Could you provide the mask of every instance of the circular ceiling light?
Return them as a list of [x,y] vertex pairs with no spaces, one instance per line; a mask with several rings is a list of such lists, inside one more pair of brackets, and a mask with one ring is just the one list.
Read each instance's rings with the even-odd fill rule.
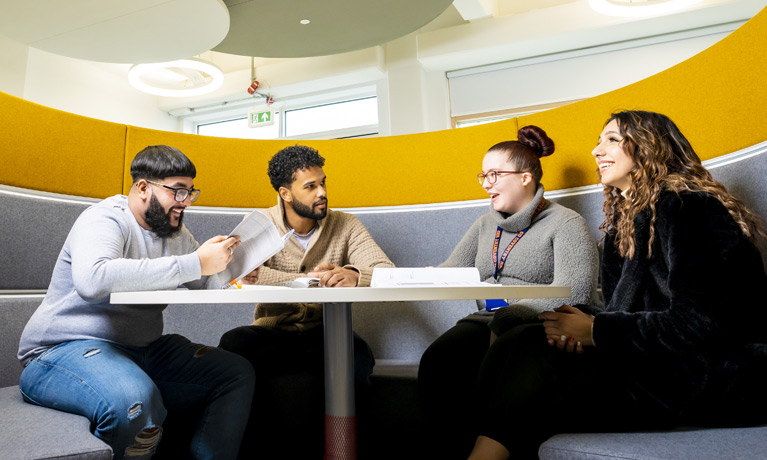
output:
[[692,6],[702,0],[588,0],[592,9],[602,14],[612,16],[646,16],[667,14]]
[[305,25],[310,24],[311,21],[308,19],[303,19],[299,21],[301,23],[299,24]]
[[171,97],[185,97],[201,95],[217,90],[223,85],[224,79],[223,73],[219,67],[212,63],[198,58],[190,58],[160,63],[136,64],[131,67],[128,74],[129,83],[140,91],[155,95]]

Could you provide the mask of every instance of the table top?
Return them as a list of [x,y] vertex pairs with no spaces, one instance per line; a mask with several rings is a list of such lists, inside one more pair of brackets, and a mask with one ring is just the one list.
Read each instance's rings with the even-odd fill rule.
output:
[[570,287],[543,285],[506,286],[490,284],[486,285],[434,286],[319,288],[296,288],[269,286],[247,286],[241,289],[234,288],[217,290],[180,290],[116,292],[111,294],[110,302],[114,304],[185,304],[238,303],[294,303],[298,302],[339,303],[446,300],[501,299],[566,298],[571,296]]

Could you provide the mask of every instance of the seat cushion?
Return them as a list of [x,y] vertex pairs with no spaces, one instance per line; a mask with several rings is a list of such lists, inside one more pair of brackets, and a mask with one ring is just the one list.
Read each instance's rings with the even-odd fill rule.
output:
[[64,459],[111,460],[113,450],[106,444],[91,434],[88,420],[84,417],[38,406],[24,402],[21,396],[18,386],[0,388],[0,458],[9,459]]
[[542,444],[539,450],[540,460],[601,460],[610,459],[633,460],[707,460],[764,458],[767,447],[767,425],[758,427],[705,429],[701,428],[682,428],[671,431],[654,432],[562,434],[554,436]]

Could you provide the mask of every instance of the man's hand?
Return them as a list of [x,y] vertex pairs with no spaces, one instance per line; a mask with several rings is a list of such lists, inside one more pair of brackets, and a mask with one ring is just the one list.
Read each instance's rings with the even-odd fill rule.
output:
[[259,275],[261,267],[261,265],[254,270],[248,274],[246,275],[240,280],[242,284],[255,284],[258,280]]
[[228,264],[232,259],[234,251],[240,243],[239,238],[235,236],[229,237],[218,235],[208,240],[199,247],[196,252],[199,258],[201,266],[201,274],[205,276],[219,273],[225,269]]
[[591,330],[594,319],[594,317],[583,312],[578,309],[568,305],[563,305],[551,311],[544,312],[539,315],[539,319],[543,320],[543,324],[545,332],[549,345],[556,345],[558,349],[570,352],[583,353],[584,346],[593,346],[591,335]]
[[307,276],[313,278],[319,278],[319,285],[322,287],[353,287],[357,286],[360,274],[354,270],[348,269],[328,263],[320,263],[313,271],[308,273]]

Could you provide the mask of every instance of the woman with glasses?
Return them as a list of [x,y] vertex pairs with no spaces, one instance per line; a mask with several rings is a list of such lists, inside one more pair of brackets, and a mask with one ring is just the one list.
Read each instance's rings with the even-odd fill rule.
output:
[[[677,426],[726,426],[764,423],[767,400],[763,385],[767,376],[767,311],[764,307],[767,279],[757,242],[764,237],[761,219],[713,179],[676,125],[665,115],[641,111],[626,111],[613,114],[606,124],[593,151],[605,195],[604,244],[601,269],[604,311],[598,312],[584,305],[566,306],[539,315],[544,325],[512,338],[507,347],[514,352],[490,357],[478,380],[495,406],[486,406],[481,415],[480,435],[470,459],[537,458],[538,446],[554,433],[581,431],[627,431],[665,429]],[[572,347],[569,337],[574,337],[581,347]]]
[[[596,289],[598,258],[594,239],[584,219],[574,211],[544,199],[544,186],[540,182],[543,175],[540,158],[554,153],[554,143],[540,127],[527,125],[518,131],[518,140],[502,142],[491,147],[484,156],[479,182],[491,198],[490,210],[472,225],[442,267],[476,267],[484,281],[506,285],[543,284],[570,286],[572,297],[564,299],[489,299],[481,303],[479,311],[463,319],[436,340],[424,353],[419,368],[419,387],[427,414],[431,441],[429,448],[443,449],[434,458],[466,458],[478,434],[476,410],[479,406],[494,403],[481,396],[484,389],[477,387],[477,378],[489,352],[509,334],[534,324],[540,326],[538,315],[567,303],[597,303]],[[581,345],[573,341],[569,344],[580,349]]]

